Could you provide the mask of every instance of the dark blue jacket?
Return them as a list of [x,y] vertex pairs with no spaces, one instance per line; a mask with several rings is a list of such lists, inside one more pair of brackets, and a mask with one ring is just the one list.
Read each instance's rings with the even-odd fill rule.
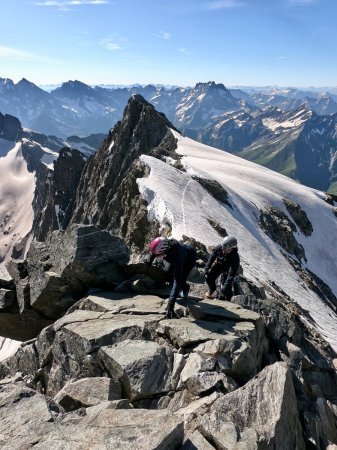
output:
[[223,278],[223,282],[222,291],[226,293],[231,289],[233,282],[235,276],[239,268],[240,264],[240,259],[237,247],[234,249],[227,255],[224,255],[222,251],[222,244],[216,246],[210,256],[206,264],[205,269],[207,271],[209,271],[214,263],[221,268],[221,272],[224,274]]
[[[175,301],[181,291],[185,290],[186,286],[186,280],[190,272],[195,264],[196,258],[196,253],[195,249],[191,246],[186,244],[182,244],[178,241],[174,239],[169,239],[169,247],[165,254],[163,258],[170,266],[170,270],[173,276],[173,284],[170,295],[170,300]],[[151,255],[149,263],[151,264],[156,256],[157,255]]]

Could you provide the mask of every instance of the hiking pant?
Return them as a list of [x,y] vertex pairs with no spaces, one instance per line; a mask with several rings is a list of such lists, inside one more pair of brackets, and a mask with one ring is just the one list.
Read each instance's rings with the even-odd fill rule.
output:
[[215,263],[211,268],[208,273],[206,277],[206,282],[209,288],[209,290],[212,294],[216,289],[216,282],[217,278],[221,275],[220,286],[220,297],[225,298],[229,300],[233,295],[232,286],[227,286],[226,292],[223,290],[228,274],[227,272],[224,272],[222,266],[219,264]]
[[[169,301],[169,305],[174,305],[177,297],[181,291],[187,294],[189,290],[189,286],[187,282],[187,279],[191,271],[195,265],[196,259],[196,253],[193,248],[188,254],[183,263],[181,276],[178,281],[175,277],[174,279],[172,288]],[[174,274],[174,267],[173,272]]]

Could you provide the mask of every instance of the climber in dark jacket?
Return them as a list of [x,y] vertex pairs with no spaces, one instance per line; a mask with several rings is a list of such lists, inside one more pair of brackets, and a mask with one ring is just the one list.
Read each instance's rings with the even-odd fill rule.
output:
[[233,289],[232,289],[234,278],[239,268],[240,263],[240,259],[237,247],[237,239],[231,235],[224,238],[223,243],[215,247],[209,258],[205,267],[205,278],[209,289],[206,293],[206,298],[212,298],[213,294],[216,289],[216,280],[221,274],[220,290],[219,299],[230,301],[230,300],[233,295]]
[[167,317],[171,319],[174,317],[174,307],[176,300],[180,293],[183,298],[187,298],[189,290],[189,285],[186,281],[188,276],[195,264],[196,260],[196,251],[191,245],[183,244],[174,239],[169,239],[162,237],[158,237],[151,242],[150,246],[150,250],[152,254],[149,263],[151,264],[156,257],[161,257],[170,264],[173,276],[173,284],[167,306]]

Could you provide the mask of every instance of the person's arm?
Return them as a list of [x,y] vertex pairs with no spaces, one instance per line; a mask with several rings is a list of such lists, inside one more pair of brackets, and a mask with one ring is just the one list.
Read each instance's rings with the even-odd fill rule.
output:
[[216,259],[218,254],[218,247],[215,247],[208,259],[208,260],[205,267],[205,272],[208,272],[210,269],[212,265]]

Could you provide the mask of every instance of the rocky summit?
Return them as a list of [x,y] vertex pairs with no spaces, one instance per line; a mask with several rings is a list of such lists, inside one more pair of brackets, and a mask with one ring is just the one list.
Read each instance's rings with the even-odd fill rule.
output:
[[[317,321],[326,313],[332,322],[337,305],[332,279],[310,271],[313,240],[317,238],[317,219],[295,193],[284,198],[282,191],[276,207],[250,201],[252,216],[243,217],[244,203],[227,185],[188,169],[183,154],[176,152],[179,134],[168,120],[141,97],[135,94],[129,101],[122,120],[111,130],[97,153],[85,159],[79,151],[62,150],[48,176],[48,187],[43,186],[43,175],[34,192],[32,225],[28,252],[12,258],[0,271],[0,335],[16,340],[18,349],[0,362],[0,448],[6,450],[38,449],[101,450],[108,449],[171,450],[296,450],[337,448],[337,355],[309,310],[290,297],[300,292],[321,305]],[[248,237],[242,249],[242,269],[236,277],[231,302],[205,298],[203,271],[210,247],[189,230],[187,217],[191,214],[202,228],[202,218],[193,214],[198,201],[208,204],[205,234],[219,243],[233,226],[232,217],[238,216],[252,233],[258,226],[259,248]],[[178,221],[181,242],[191,243],[197,250],[197,262],[189,277],[190,289],[188,299],[177,299],[174,319],[166,318],[167,298],[170,292],[170,275],[161,261],[149,266],[147,251],[149,241],[158,235],[174,235]],[[159,215],[154,215],[149,203],[155,202],[157,192],[139,183],[139,179],[154,180],[155,187],[169,180],[175,185],[182,180],[186,185],[171,202],[182,204],[182,217],[172,215],[169,201],[157,200]],[[335,223],[334,198],[328,203],[315,197],[319,206],[321,226]],[[272,279],[273,250],[278,256],[277,276],[297,285],[298,289],[285,292],[288,286]],[[263,278],[261,260],[265,257],[260,247],[268,250],[268,277]],[[156,181],[156,167],[163,167],[160,182]],[[268,182],[268,172],[263,168],[263,184]],[[222,86],[209,86],[218,93]],[[241,229],[241,243],[246,236]]]
[[[294,307],[277,300],[254,295],[245,280],[240,278],[240,291],[231,302],[201,299],[196,295],[187,300],[178,300],[175,319],[167,320],[165,314],[165,300],[151,289],[140,288],[138,283],[127,293],[99,290],[86,295],[74,304],[64,316],[47,326],[32,340],[22,343],[16,354],[1,363],[0,399],[0,444],[3,449],[39,448],[86,449],[129,449],[131,444],[140,449],[202,449],[223,448],[286,449],[331,448],[337,443],[336,410],[337,391],[336,360],[332,351]],[[195,282],[191,293],[199,287]]]

